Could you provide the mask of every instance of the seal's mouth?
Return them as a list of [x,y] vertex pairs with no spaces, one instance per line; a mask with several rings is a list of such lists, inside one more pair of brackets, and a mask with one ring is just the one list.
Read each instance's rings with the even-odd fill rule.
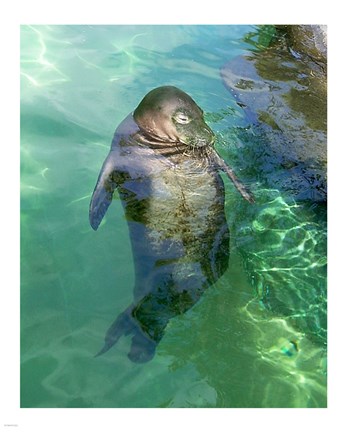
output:
[[198,137],[186,138],[179,138],[179,143],[182,144],[187,145],[185,146],[195,149],[193,148],[213,147],[215,142],[215,135],[213,134],[207,139]]
[[189,147],[194,149],[198,148],[209,147],[213,146],[215,141],[215,136],[212,130],[204,122],[200,122],[197,124],[193,124],[190,128],[185,127],[184,129],[177,128],[179,142],[184,144]]

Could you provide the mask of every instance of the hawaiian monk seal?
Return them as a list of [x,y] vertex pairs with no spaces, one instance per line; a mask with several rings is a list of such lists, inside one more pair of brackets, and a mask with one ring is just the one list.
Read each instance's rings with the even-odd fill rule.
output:
[[171,86],[163,86],[150,91],[135,110],[120,124],[115,133],[110,151],[102,167],[90,204],[90,223],[93,229],[97,229],[112,200],[113,191],[117,188],[123,205],[128,224],[135,266],[135,283],[133,303],[119,315],[107,332],[104,347],[98,354],[102,354],[112,347],[122,335],[133,334],[129,358],[135,362],[146,362],[154,356],[156,346],[163,336],[165,327],[171,318],[188,310],[198,301],[204,291],[224,273],[228,266],[229,244],[229,232],[224,210],[224,185],[218,171],[225,171],[245,198],[252,203],[252,198],[213,148],[214,134],[204,121],[203,112],[187,93]]

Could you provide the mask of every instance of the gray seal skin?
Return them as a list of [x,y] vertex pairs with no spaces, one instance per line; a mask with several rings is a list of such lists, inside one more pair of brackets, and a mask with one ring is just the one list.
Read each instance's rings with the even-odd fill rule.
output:
[[128,116],[116,130],[110,151],[103,165],[91,200],[89,216],[92,229],[97,229],[112,200],[113,192],[117,188],[123,205],[129,229],[135,268],[135,282],[133,303],[119,315],[106,333],[105,345],[97,355],[107,352],[122,335],[132,335],[132,344],[128,356],[132,361],[142,363],[151,359],[170,319],[187,311],[198,301],[205,290],[218,280],[228,267],[229,245],[229,232],[224,210],[224,185],[218,171],[223,170],[232,180],[245,199],[252,202],[252,197],[213,148],[214,134],[204,121],[203,112],[187,94],[171,85],[154,89],[147,94],[133,113]]

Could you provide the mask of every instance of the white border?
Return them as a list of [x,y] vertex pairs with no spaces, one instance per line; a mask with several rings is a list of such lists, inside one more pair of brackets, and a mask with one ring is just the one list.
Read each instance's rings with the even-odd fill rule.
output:
[[[80,2],[61,0],[56,3],[32,0],[27,2],[14,1],[5,3],[2,7],[1,42],[1,146],[0,169],[2,194],[0,203],[1,255],[1,386],[0,427],[5,430],[41,431],[54,430],[89,430],[106,431],[110,430],[175,431],[202,430],[281,431],[306,430],[324,431],[336,424],[343,424],[338,418],[343,407],[342,386],[344,355],[342,350],[344,338],[340,330],[344,326],[345,304],[343,300],[345,285],[342,269],[345,253],[343,234],[344,212],[343,199],[346,193],[340,189],[344,183],[342,176],[345,170],[343,119],[344,107],[337,105],[339,99],[343,103],[344,71],[344,26],[340,18],[345,15],[336,5],[290,0],[286,2],[264,1],[215,0],[211,2],[179,0],[169,2],[148,0]],[[19,159],[19,24],[35,24],[283,24],[328,24],[329,117],[328,122],[329,223],[329,286],[328,296],[329,302],[329,409],[300,409],[288,410],[274,409],[104,409],[19,409]]]

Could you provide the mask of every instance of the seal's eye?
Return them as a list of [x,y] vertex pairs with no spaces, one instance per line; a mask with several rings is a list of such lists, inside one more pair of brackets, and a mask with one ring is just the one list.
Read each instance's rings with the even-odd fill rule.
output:
[[174,116],[174,120],[178,123],[183,124],[188,124],[191,120],[185,113],[179,112]]

